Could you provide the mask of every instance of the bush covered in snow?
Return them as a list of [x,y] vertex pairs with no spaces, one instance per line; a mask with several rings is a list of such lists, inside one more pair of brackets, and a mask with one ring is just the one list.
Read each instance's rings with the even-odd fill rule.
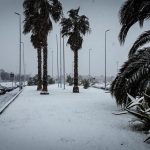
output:
[[72,75],[68,75],[66,80],[67,84],[68,82],[70,87],[71,86],[73,85],[73,77],[70,76]]
[[[28,86],[37,85],[38,81],[38,75],[33,76],[35,77],[30,77],[28,81]],[[48,84],[54,84],[55,82],[55,81],[49,74],[48,76]]]
[[82,79],[82,83],[85,90],[86,89],[90,87],[90,83],[88,79],[84,79],[83,81]]

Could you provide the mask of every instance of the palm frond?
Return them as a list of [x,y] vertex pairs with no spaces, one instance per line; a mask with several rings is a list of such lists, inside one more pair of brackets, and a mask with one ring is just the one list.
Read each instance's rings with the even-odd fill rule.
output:
[[78,23],[78,27],[77,27],[80,32],[84,35],[88,32],[90,32],[91,29],[90,28],[89,19],[84,15],[83,15],[79,18]]
[[84,15],[81,16],[77,13],[79,13],[80,8],[76,9],[71,9],[69,12],[68,10],[69,18],[62,18],[60,23],[62,27],[61,32],[63,37],[64,36],[68,36],[68,39],[67,44],[69,44],[72,50],[75,51],[79,50],[82,46],[83,40],[83,35],[84,35],[89,32],[90,32],[90,30],[89,19]]
[[140,47],[149,42],[150,42],[150,30],[148,31],[146,31],[138,37],[138,38],[134,43],[132,47],[129,52],[129,57],[131,57],[138,49]]
[[62,27],[62,28],[61,32],[63,36],[66,35],[68,35],[71,31],[72,33],[73,28],[73,24],[70,18],[62,18],[60,23]]
[[143,23],[145,19],[149,19],[150,17],[150,4],[149,0],[140,1],[138,0],[127,0],[123,5],[120,10],[119,13],[119,17],[120,23],[122,26],[121,31],[120,29],[119,40],[121,44],[124,44],[125,40],[126,37],[128,32],[131,27],[132,26],[137,22],[139,22],[141,28],[143,25]]
[[125,39],[129,30],[131,26],[137,22],[137,18],[133,18],[133,20],[131,20],[128,24],[124,24],[121,29],[119,35],[119,40],[121,45],[123,45],[125,41]]
[[80,8],[79,6],[77,9],[72,9],[68,11],[69,17],[70,18],[76,20],[77,19],[79,15],[78,15]]
[[149,62],[150,56],[150,48],[148,47],[149,48],[144,48],[138,51],[137,54],[133,55],[134,56],[127,60],[120,70],[116,78],[112,83],[111,88],[111,92],[112,96],[114,96],[118,105],[125,105],[126,103],[127,97],[126,93],[128,93],[134,96],[141,95],[145,89],[142,88],[146,87],[143,85],[149,80],[150,76],[149,77],[150,71],[150,60]]
[[124,2],[119,11],[119,20],[121,25],[126,24],[128,16],[129,18],[131,14],[132,16],[131,10],[130,12],[132,5],[132,0],[128,0]]
[[63,12],[62,11],[62,4],[57,0],[51,0],[52,2],[52,3],[49,7],[50,14],[54,21],[57,22],[59,21],[62,16]]

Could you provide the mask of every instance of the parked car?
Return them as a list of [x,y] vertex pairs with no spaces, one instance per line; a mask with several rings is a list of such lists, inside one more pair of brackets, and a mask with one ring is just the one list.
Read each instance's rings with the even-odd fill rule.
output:
[[0,85],[0,95],[2,95],[6,93],[6,88],[4,86]]
[[13,90],[15,88],[11,87],[5,87],[6,92],[9,92]]

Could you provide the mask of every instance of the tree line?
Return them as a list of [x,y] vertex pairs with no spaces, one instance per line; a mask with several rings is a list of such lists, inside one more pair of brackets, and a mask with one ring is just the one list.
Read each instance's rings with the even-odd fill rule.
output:
[[[38,73],[38,79],[37,90],[41,90],[41,94],[49,94],[48,91],[47,84],[48,86],[47,80],[48,82],[47,69],[47,57],[48,57],[47,53],[48,49],[47,50],[48,43],[47,39],[48,35],[53,28],[53,26],[52,19],[55,23],[60,22],[61,28],[61,33],[62,37],[67,37],[68,39],[66,43],[70,45],[70,47],[74,54],[74,83],[73,92],[75,93],[79,93],[78,80],[78,50],[82,48],[83,38],[84,35],[90,31],[89,19],[84,15],[79,15],[79,13],[80,7],[76,9],[72,9],[68,11],[68,16],[67,18],[64,16],[63,7],[61,3],[57,0],[24,0],[23,4],[25,20],[24,21],[24,28],[23,33],[26,34],[31,33],[31,42],[37,51]],[[42,76],[43,73],[43,78]]]
[[[14,74],[13,72],[14,76],[13,79],[11,76],[12,72],[8,72],[3,69],[0,69],[0,80],[1,82],[6,81],[13,81],[11,80],[18,82],[19,82],[19,74]],[[26,80],[27,81],[30,77],[30,75],[24,75],[26,76],[22,75],[21,76],[21,77],[22,82],[25,78]]]

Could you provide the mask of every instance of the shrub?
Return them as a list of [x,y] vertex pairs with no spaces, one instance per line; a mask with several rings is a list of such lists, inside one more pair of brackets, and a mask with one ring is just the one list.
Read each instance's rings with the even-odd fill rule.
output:
[[71,86],[73,85],[73,78],[69,75],[68,74],[66,81],[67,83],[68,81],[70,87]]
[[89,80],[85,79],[82,81],[84,89],[86,89],[90,87],[90,83]]

